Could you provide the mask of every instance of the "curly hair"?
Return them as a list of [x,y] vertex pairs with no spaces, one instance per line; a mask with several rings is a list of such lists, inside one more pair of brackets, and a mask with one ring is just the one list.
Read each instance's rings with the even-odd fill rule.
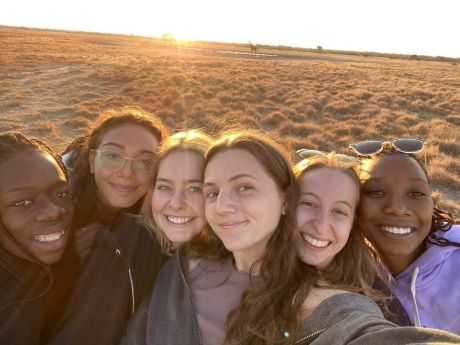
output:
[[[121,125],[130,124],[138,125],[153,134],[160,144],[167,137],[168,133],[167,129],[158,118],[139,107],[123,107],[104,111],[94,125],[89,135],[78,138],[68,146],[65,152],[74,151],[69,160],[69,164],[72,169],[72,194],[75,206],[75,211],[74,228],[78,228],[88,223],[91,219],[97,204],[97,186],[93,175],[90,170],[89,153],[98,148],[105,134],[109,131]],[[142,199],[129,210],[132,212],[138,212],[142,203]]]
[[[318,276],[312,268],[305,265],[298,259],[294,249],[295,213],[296,205],[298,198],[298,190],[290,159],[282,146],[275,141],[264,135],[253,131],[233,131],[222,134],[213,144],[206,154],[205,161],[205,167],[219,153],[232,149],[238,149],[247,151],[257,159],[285,197],[285,208],[286,214],[282,215],[279,223],[269,240],[264,255],[256,264],[260,264],[259,272],[262,283],[253,283],[244,291],[239,305],[228,314],[227,325],[226,343],[251,344],[274,344],[285,340],[284,332],[294,332],[300,324],[300,310],[312,286],[316,284]],[[232,257],[232,253],[226,249],[212,229],[208,226],[206,234],[191,244],[191,250],[199,257],[218,261],[225,260]],[[255,269],[255,262],[248,273],[252,276]]]
[[151,202],[154,191],[156,178],[161,164],[170,153],[179,151],[184,152],[193,152],[199,154],[204,160],[204,156],[212,141],[212,137],[197,128],[185,131],[179,132],[172,135],[167,138],[160,147],[158,156],[158,160],[153,175],[153,180],[150,186],[141,208],[142,219],[147,228],[156,236],[164,253],[169,255],[171,254],[172,242],[167,238],[163,232],[155,223],[152,212]]
[[[44,142],[35,138],[29,138],[18,132],[8,132],[0,134],[0,165],[6,164],[9,159],[21,153],[32,153],[36,152],[48,154],[55,160],[67,179],[67,171],[61,160],[61,157],[55,152]],[[33,278],[29,276],[24,268],[8,251],[0,242],[0,269],[9,272],[23,282],[27,282]],[[33,254],[31,253],[18,241],[14,237],[3,225],[3,221],[0,219],[2,226],[11,240],[33,261],[38,263],[42,266],[44,265],[37,261]]]

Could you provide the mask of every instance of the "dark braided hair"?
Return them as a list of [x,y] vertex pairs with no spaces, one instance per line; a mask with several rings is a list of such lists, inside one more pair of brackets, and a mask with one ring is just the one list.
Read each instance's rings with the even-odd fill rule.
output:
[[[73,228],[79,228],[89,223],[97,205],[97,188],[95,180],[90,170],[89,153],[93,150],[98,148],[105,134],[112,129],[125,124],[134,124],[144,128],[154,135],[160,144],[161,144],[168,134],[167,129],[158,118],[139,107],[124,107],[113,109],[103,112],[99,120],[94,126],[90,134],[86,136],[78,138],[72,143],[68,147],[64,152],[74,151],[70,158],[69,163],[72,169],[72,195],[75,207],[75,214]],[[139,210],[143,200],[139,200],[131,211],[136,212]]]
[[[39,139],[33,138],[29,138],[18,132],[8,132],[0,134],[0,165],[3,164],[11,158],[18,154],[26,152],[42,152],[48,154],[53,157],[56,162],[64,173],[67,179],[67,172],[65,167],[61,160],[60,156],[52,150],[49,146]],[[25,272],[27,272],[24,268],[6,248],[0,243],[0,270],[8,271],[22,281],[25,282],[32,278]],[[33,261],[43,266],[30,252],[19,243],[3,224],[3,222],[0,217],[0,223],[9,238]]]

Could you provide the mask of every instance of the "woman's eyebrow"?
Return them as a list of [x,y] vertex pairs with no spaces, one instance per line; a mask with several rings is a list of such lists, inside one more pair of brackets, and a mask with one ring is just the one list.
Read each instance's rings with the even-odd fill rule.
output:
[[[161,177],[157,177],[156,182],[163,182],[170,183],[173,181],[170,179]],[[187,179],[189,180],[185,180],[185,182],[190,183],[202,183],[204,182],[200,179]]]
[[[125,149],[125,146],[114,142],[108,142],[101,145],[101,147],[112,146],[121,149]],[[146,149],[142,150],[141,149],[140,153],[144,153],[154,155],[154,150],[144,150]]]
[[[232,182],[239,179],[244,178],[250,178],[254,180],[257,180],[257,178],[252,175],[244,173],[242,174],[238,174],[229,178],[228,181],[231,182]],[[208,183],[204,183],[204,187],[211,186],[211,185],[213,186],[216,184],[212,182],[206,182]]]

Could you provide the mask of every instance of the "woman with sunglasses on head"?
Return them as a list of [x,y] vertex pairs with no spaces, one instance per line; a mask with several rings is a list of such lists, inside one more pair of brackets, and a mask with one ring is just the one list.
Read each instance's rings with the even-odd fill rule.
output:
[[155,285],[155,292],[151,298],[150,294],[143,303],[130,323],[125,343],[145,344],[146,334],[146,323],[150,323],[162,316],[156,305],[166,303],[163,299],[158,297],[161,291],[166,291],[170,288],[169,279],[172,267],[176,266],[178,262],[185,259],[180,248],[190,242],[193,238],[202,234],[207,223],[205,217],[205,201],[203,193],[203,177],[204,155],[212,142],[212,138],[200,130],[193,129],[177,133],[167,138],[160,148],[154,176],[154,182],[149,189],[142,208],[143,219],[145,224],[160,242],[163,251],[167,256],[172,256],[160,273]]
[[[115,344],[119,342],[128,319],[133,313],[143,295],[142,289],[147,291],[151,287],[144,282],[153,278],[138,278],[133,263],[139,262],[139,258],[150,263],[149,254],[142,246],[123,246],[108,229],[100,229],[95,236],[92,252],[83,267],[75,254],[71,225],[74,212],[65,168],[58,155],[42,142],[36,139],[30,139],[19,133],[0,133],[0,344]],[[136,239],[138,230],[132,229]],[[154,265],[150,270],[155,271]]]
[[158,118],[138,107],[124,107],[104,112],[87,137],[77,139],[66,150],[64,160],[70,171],[72,183],[72,195],[75,205],[75,218],[73,226],[76,230],[77,245],[80,255],[84,258],[89,252],[94,234],[98,227],[102,225],[109,228],[113,228],[120,223],[122,228],[128,227],[132,222],[125,217],[121,218],[124,213],[138,213],[149,185],[155,164],[158,147],[167,135],[167,130]]
[[146,325],[146,336],[134,340],[135,344],[293,344],[306,344],[314,340],[313,344],[387,344],[432,341],[460,341],[460,338],[443,332],[399,327],[384,319],[376,305],[364,296],[328,288],[312,268],[302,263],[294,250],[295,208],[297,201],[297,188],[289,158],[278,144],[260,134],[242,131],[223,134],[210,148],[206,155],[204,176],[205,214],[210,227],[203,236],[196,238],[186,250],[187,258],[181,258],[164,267],[153,296],[159,302],[152,307]]
[[404,309],[377,275],[376,263],[360,231],[355,225],[355,217],[360,197],[359,162],[356,158],[333,152],[328,153],[314,150],[301,149],[296,152],[304,159],[295,165],[294,170],[300,191],[299,199],[296,212],[298,230],[297,235],[297,250],[300,257],[303,262],[316,268],[323,278],[331,284],[344,290],[361,293],[378,302],[386,318],[399,325],[412,325]]
[[388,272],[390,287],[402,303],[415,325],[441,329],[460,334],[460,277],[457,272],[460,261],[460,226],[456,225],[451,215],[436,208],[432,196],[432,191],[426,170],[414,154],[423,151],[424,141],[413,139],[400,139],[390,143],[362,142],[352,145],[357,154],[364,155],[360,175],[363,187],[359,217],[359,225],[363,233],[378,253]]

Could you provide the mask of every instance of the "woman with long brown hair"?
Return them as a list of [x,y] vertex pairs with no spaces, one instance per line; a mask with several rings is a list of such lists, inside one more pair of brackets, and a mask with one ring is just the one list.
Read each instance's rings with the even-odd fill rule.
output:
[[294,233],[296,229],[295,212],[298,199],[297,185],[288,156],[280,145],[263,135],[253,132],[237,131],[223,134],[209,149],[205,159],[204,178],[205,212],[209,227],[204,235],[197,238],[185,250],[186,257],[178,255],[163,267],[154,290],[151,303],[144,334],[138,338],[129,331],[126,343],[144,344],[257,344],[307,344],[313,340],[320,344],[370,343],[389,344],[443,340],[453,342],[460,339],[450,334],[412,328],[400,328],[384,319],[377,305],[364,296],[330,288],[313,267],[306,265],[296,256]]

